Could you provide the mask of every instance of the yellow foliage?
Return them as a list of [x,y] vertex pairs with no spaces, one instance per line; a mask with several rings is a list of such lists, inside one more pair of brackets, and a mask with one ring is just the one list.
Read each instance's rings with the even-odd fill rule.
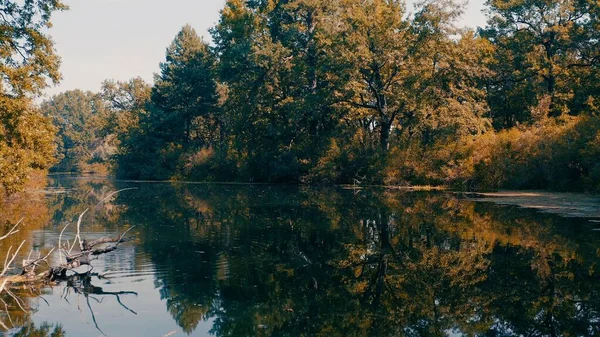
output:
[[525,127],[517,127],[497,132],[489,132],[480,136],[463,138],[450,143],[440,142],[426,149],[416,146],[393,149],[390,160],[385,170],[386,182],[390,184],[438,184],[471,189],[524,188],[540,188],[600,191],[600,118],[592,116],[581,116],[542,120],[536,125]]

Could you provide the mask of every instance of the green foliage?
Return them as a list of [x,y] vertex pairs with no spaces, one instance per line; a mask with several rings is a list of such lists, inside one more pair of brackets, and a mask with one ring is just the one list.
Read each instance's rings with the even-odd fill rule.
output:
[[151,94],[151,86],[138,77],[125,82],[105,81],[102,86],[101,96],[107,106],[108,116],[107,131],[116,135],[117,151],[114,157],[115,165],[115,173],[119,176],[130,178],[142,178],[147,179],[155,174],[150,173],[157,171],[161,163],[156,160],[148,160],[148,158],[157,159],[156,153],[159,142],[152,130],[152,126],[148,111]]
[[497,55],[493,67],[497,73],[497,77],[490,87],[490,97],[496,123],[499,127],[511,127],[520,122],[535,120],[548,116],[559,116],[563,114],[576,114],[585,109],[592,92],[588,89],[598,90],[597,83],[587,82],[591,73],[597,74],[599,62],[598,46],[598,1],[584,0],[540,1],[528,0],[510,1],[490,0],[486,3],[490,9],[489,24],[481,34],[491,40],[497,48]]
[[315,165],[304,178],[304,182],[310,183],[331,184],[357,183],[364,184],[380,183],[383,181],[382,170],[386,161],[386,157],[378,149],[371,146],[365,146],[364,140],[366,136],[364,130],[359,129],[339,137],[340,141],[334,138],[326,151]]
[[115,118],[113,128],[118,136],[119,152],[116,157],[116,171],[119,176],[141,179],[176,179],[194,175],[194,153],[223,145],[223,133],[221,116],[219,111],[217,85],[214,74],[214,57],[207,44],[203,42],[191,26],[184,26],[167,50],[165,62],[160,65],[161,73],[156,75],[154,87],[149,86],[137,78],[127,83],[106,82],[103,87],[103,96],[108,102]]
[[[590,0],[538,1],[529,0],[489,1],[489,24],[477,33],[455,26],[464,8],[453,0],[419,2],[410,16],[403,1],[295,0],[258,1],[228,0],[212,33],[213,45],[203,42],[190,25],[183,27],[172,42],[151,88],[139,79],[124,83],[105,82],[101,96],[108,108],[103,119],[102,136],[119,149],[114,157],[117,175],[130,178],[274,182],[391,184],[440,184],[466,188],[517,188],[596,189],[597,115],[600,111],[598,53],[600,5]],[[94,153],[94,142],[82,142],[81,152]],[[585,114],[590,116],[573,121],[565,117]],[[84,123],[96,128],[93,120]]]
[[3,1],[0,7],[2,34],[2,43],[0,47],[0,56],[3,61],[0,65],[0,72],[3,76],[0,85],[0,92],[4,95],[15,98],[35,94],[40,94],[43,89],[47,87],[47,78],[56,83],[60,78],[59,68],[60,61],[54,50],[53,42],[46,33],[46,29],[51,27],[50,18],[53,12],[67,9],[67,7],[58,0],[36,0],[32,1]]
[[341,99],[340,90],[346,76],[344,69],[347,63],[343,56],[336,53],[337,42],[333,39],[331,30],[335,29],[336,1],[327,3],[319,1],[242,2],[233,0],[227,2],[219,23],[213,31],[216,52],[219,57],[220,78],[227,88],[227,98],[224,108],[233,154],[247,179],[255,181],[297,181],[315,164],[340,120],[341,110],[335,106]]
[[379,146],[385,153],[389,147],[390,132],[394,126],[398,126],[398,120],[407,118],[416,108],[415,96],[416,92],[415,75],[421,70],[414,68],[416,55],[415,50],[419,48],[416,34],[412,34],[411,25],[405,18],[404,3],[399,1],[363,1],[350,4],[345,19],[346,29],[343,35],[347,35],[344,53],[351,58],[352,67],[352,77],[347,89],[353,96],[351,103],[354,108],[349,118],[357,121],[368,128],[375,128],[379,130]]
[[152,90],[152,102],[156,110],[151,110],[157,114],[156,132],[164,139],[184,144],[195,142],[208,146],[215,137],[214,132],[218,134],[219,124],[215,117],[217,116],[216,106],[218,98],[214,73],[214,66],[215,60],[206,43],[202,41],[191,26],[185,25],[167,49],[166,62],[160,64],[161,73],[156,76],[154,86]]
[[467,137],[451,142],[442,141],[428,147],[414,146],[406,148],[394,148],[391,157],[384,171],[386,182],[393,184],[428,184],[452,186],[463,189],[496,189],[500,188],[519,189],[543,189],[583,191],[599,191],[600,163],[597,159],[599,154],[600,117],[595,116],[566,117],[558,120],[551,119],[537,125],[526,127],[517,127],[496,132],[492,131],[476,137]]
[[48,28],[51,27],[50,18],[54,11],[67,9],[59,0],[36,0],[34,1],[3,1],[0,5],[1,28],[2,34],[0,46],[0,115],[0,187],[10,194],[23,189],[32,171],[38,169],[47,169],[53,162],[53,155],[55,146],[53,136],[54,130],[49,120],[33,107],[32,98],[40,94],[47,85],[48,78],[55,83],[60,79],[58,68],[60,62],[54,51],[52,41],[46,33]]
[[[348,70],[350,77],[344,88],[346,113],[343,118],[344,123],[338,131],[336,145],[319,160],[307,177],[310,181],[330,181],[350,183],[356,180],[366,183],[392,183],[384,169],[397,158],[398,150],[425,148],[442,141],[449,142],[462,136],[480,134],[491,127],[486,115],[488,110],[483,83],[492,75],[486,65],[492,53],[492,48],[488,41],[474,36],[473,32],[456,29],[452,23],[460,13],[461,8],[452,2],[425,2],[412,20],[405,19],[403,3],[399,2],[373,1],[365,3],[349,3],[343,16],[342,32],[337,35],[343,42],[340,46],[341,54],[350,61],[351,66]],[[327,167],[335,171],[326,173]]]
[[582,116],[565,118],[558,120],[548,120],[541,124],[528,127],[517,127],[496,132],[490,132],[477,137],[470,137],[449,143],[442,142],[426,149],[415,147],[407,149],[395,149],[392,160],[386,169],[387,179],[393,183],[440,184],[468,189],[496,189],[500,188],[519,189],[544,189],[582,191],[599,191],[600,163],[597,159],[600,152],[598,139],[600,134],[600,121],[598,117]]
[[79,90],[74,90],[59,94],[42,103],[40,110],[47,116],[51,117],[55,126],[58,130],[59,145],[58,154],[60,161],[52,169],[56,171],[69,172],[86,172],[99,170],[106,171],[109,160],[116,150],[114,143],[114,135],[106,133],[106,124],[109,120],[105,103],[99,95],[91,92],[83,92]]
[[9,194],[19,191],[24,187],[33,171],[49,168],[54,162],[53,157],[56,149],[55,138],[56,130],[49,119],[45,117],[37,110],[33,108],[31,102],[24,98],[16,99],[0,97],[0,186]]

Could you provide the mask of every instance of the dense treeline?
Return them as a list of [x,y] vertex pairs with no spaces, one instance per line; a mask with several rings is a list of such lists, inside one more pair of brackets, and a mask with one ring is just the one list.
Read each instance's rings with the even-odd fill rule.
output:
[[184,26],[170,45],[152,86],[137,78],[127,82],[106,81],[100,93],[66,92],[42,104],[42,111],[52,117],[58,131],[61,160],[56,170],[99,171],[108,166],[119,176],[138,179],[178,179],[269,182],[405,184],[441,184],[463,188],[540,188],[600,190],[600,80],[600,4],[591,0],[549,0],[487,1],[488,25],[475,31],[459,28],[456,24],[464,8],[452,1],[426,1],[409,11],[404,1],[378,0],[285,0],[271,1],[228,0],[217,24],[211,31],[213,44],[203,41],[190,26]]

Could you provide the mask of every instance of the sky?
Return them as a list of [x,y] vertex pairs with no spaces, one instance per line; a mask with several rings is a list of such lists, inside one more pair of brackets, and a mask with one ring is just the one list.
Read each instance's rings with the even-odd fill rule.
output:
[[[59,85],[46,89],[46,97],[68,90],[77,89],[99,91],[102,81],[109,79],[124,81],[138,76],[151,83],[160,62],[164,60],[166,48],[183,25],[190,24],[207,41],[211,41],[208,29],[217,23],[219,12],[224,4],[223,0],[64,0],[71,10],[54,14],[52,21],[54,25],[50,32],[55,42],[55,47],[62,60],[61,71],[64,77]],[[481,12],[484,0],[471,0],[461,25],[474,27],[483,25],[486,20]],[[410,10],[412,1],[408,1]]]

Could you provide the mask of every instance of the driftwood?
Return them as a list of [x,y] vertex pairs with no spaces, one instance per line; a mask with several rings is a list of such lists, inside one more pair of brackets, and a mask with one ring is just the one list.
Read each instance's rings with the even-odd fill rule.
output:
[[[68,251],[64,251],[62,241],[63,234],[69,224],[64,227],[59,236],[58,248],[59,254],[59,260],[64,262],[57,266],[50,266],[48,259],[55,248],[43,257],[39,256],[35,259],[28,258],[22,262],[22,273],[10,276],[5,276],[7,272],[17,256],[25,241],[24,240],[11,256],[12,246],[9,249],[4,263],[4,267],[0,274],[0,294],[3,291],[8,291],[6,287],[28,283],[48,282],[60,279],[65,278],[67,271],[77,268],[84,265],[88,265],[99,256],[116,250],[119,244],[132,240],[134,238],[125,238],[125,235],[136,226],[130,228],[118,237],[110,238],[105,237],[89,242],[85,238],[82,240],[80,234],[80,230],[83,217],[90,210],[87,209],[78,216],[76,235],[70,248],[67,242]],[[98,207],[112,197],[120,192],[138,189],[136,188],[128,188],[117,191],[111,192],[95,206]],[[0,241],[19,232],[18,227],[22,222],[22,218],[18,223],[13,226],[10,231],[0,238]],[[77,243],[79,243],[80,253],[71,253]],[[63,253],[66,259],[63,260]]]
[[[99,274],[92,274],[91,270],[83,274],[74,273],[73,275],[66,275],[69,271],[85,265],[91,266],[91,262],[100,256],[116,250],[121,243],[131,241],[133,237],[125,238],[126,234],[135,227],[130,228],[122,234],[114,238],[104,237],[88,242],[87,239],[80,240],[80,228],[81,216],[80,216],[76,236],[69,252],[78,241],[81,251],[76,253],[64,252],[64,262],[57,266],[51,266],[48,259],[57,248],[54,248],[44,256],[39,256],[33,259],[29,257],[22,262],[22,268],[20,274],[6,275],[11,266],[18,255],[25,241],[21,242],[18,248],[11,254],[12,246],[8,250],[3,269],[0,273],[0,293],[8,294],[23,312],[27,312],[25,302],[12,292],[14,288],[26,287],[32,290],[51,284],[66,283],[65,291],[72,290],[77,294],[84,296],[95,326],[98,331],[105,335],[99,326],[90,302],[90,298],[97,300],[93,295],[113,295],[121,306],[133,314],[138,314],[123,304],[120,295],[138,295],[134,292],[105,292],[101,288],[91,285],[91,276],[103,277]],[[17,228],[21,221],[4,236],[0,237],[0,241],[18,232]],[[11,321],[7,303],[0,299],[6,309],[5,313]],[[9,328],[0,320],[0,326],[9,331]],[[60,259],[62,260],[63,256],[62,249],[59,243]],[[68,291],[64,298],[67,302]]]
[[[38,283],[49,282],[65,278],[68,271],[85,265],[89,265],[101,255],[109,253],[117,249],[119,244],[133,240],[133,237],[125,238],[125,235],[135,227],[131,227],[121,235],[113,238],[105,237],[89,242],[85,239],[80,241],[81,252],[69,254],[65,254],[65,261],[57,266],[51,266],[47,260],[55,249],[53,249],[45,256],[34,259],[27,259],[23,261],[21,273],[9,276],[5,276],[18,254],[25,241],[11,254],[12,248],[11,246],[5,260],[5,265],[3,270],[0,274],[0,293],[8,287],[28,283]],[[74,244],[80,239],[79,226]],[[62,251],[62,246],[58,248]]]
[[[4,293],[11,297],[24,313],[25,302],[13,293],[13,289],[28,288],[34,293],[42,287],[48,285],[57,285],[61,283],[66,283],[65,291],[71,290],[79,295],[85,296],[89,308],[96,328],[103,334],[98,325],[89,299],[95,299],[92,295],[114,295],[120,305],[132,313],[137,314],[122,303],[120,296],[125,295],[138,295],[133,292],[104,292],[102,288],[96,287],[91,284],[92,275],[102,279],[104,275],[91,273],[91,263],[102,255],[115,251],[120,244],[133,240],[133,237],[124,236],[136,226],[131,227],[119,236],[113,237],[104,237],[90,241],[85,238],[81,239],[81,228],[82,220],[89,209],[87,209],[79,215],[76,234],[72,244],[63,244],[62,237],[68,225],[63,228],[59,236],[58,247],[53,248],[45,255],[32,258],[30,253],[28,257],[22,261],[20,272],[8,272],[17,268],[11,267],[14,263],[26,241],[22,241],[18,247],[13,251],[13,246],[9,247],[0,276],[0,294]],[[18,227],[22,224],[23,218],[6,233],[0,237],[1,241],[19,232]],[[57,250],[59,254],[59,265],[50,265],[49,258]],[[90,266],[90,270],[82,274],[77,273],[74,271],[68,275],[67,273],[81,266]],[[132,189],[124,189],[111,193],[98,203],[97,207],[117,193]],[[9,318],[7,303],[0,297],[0,303],[4,303]],[[7,326],[0,319],[0,326],[7,330]],[[73,251],[78,243],[79,252]],[[67,302],[67,293],[64,298]]]

